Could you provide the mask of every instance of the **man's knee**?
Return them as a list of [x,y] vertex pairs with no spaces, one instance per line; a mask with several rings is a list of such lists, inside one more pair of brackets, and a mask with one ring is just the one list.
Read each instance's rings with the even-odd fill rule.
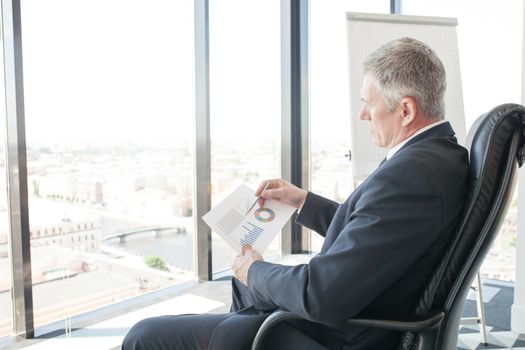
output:
[[122,350],[135,350],[151,348],[156,336],[157,332],[154,327],[155,319],[157,318],[149,318],[140,321],[130,328],[123,341],[122,346]]
[[194,315],[186,314],[188,315],[166,316],[155,317],[146,319],[139,322],[132,327],[124,339],[122,345],[122,350],[143,350],[148,349],[163,350],[186,349],[198,350],[208,348],[209,341],[217,324],[218,324],[228,315],[224,314],[216,314]]

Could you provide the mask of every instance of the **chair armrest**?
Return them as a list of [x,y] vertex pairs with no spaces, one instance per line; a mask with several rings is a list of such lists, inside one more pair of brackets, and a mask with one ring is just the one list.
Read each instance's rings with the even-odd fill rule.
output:
[[[418,315],[373,315],[375,316],[368,315],[348,320],[343,326],[358,326],[378,328],[406,332],[424,332],[434,329],[440,325],[445,315],[441,310]],[[302,317],[291,312],[282,310],[278,310],[274,312],[263,322],[256,335],[252,346],[252,350],[256,350],[260,349],[263,339],[271,329],[278,323],[286,320],[297,319],[303,319]]]
[[440,311],[434,311],[422,314],[404,315],[389,315],[367,316],[351,319],[346,322],[345,325],[361,326],[386,329],[391,330],[407,332],[419,332],[434,329],[440,325],[444,317],[444,312]]
[[259,350],[262,344],[263,339],[272,328],[278,323],[286,320],[295,319],[303,319],[302,317],[295,314],[291,312],[282,310],[277,310],[272,313],[261,325],[256,335],[252,344],[252,350]]

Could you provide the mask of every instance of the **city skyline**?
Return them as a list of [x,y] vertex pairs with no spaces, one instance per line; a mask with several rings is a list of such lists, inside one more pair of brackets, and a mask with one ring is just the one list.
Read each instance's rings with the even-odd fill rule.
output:
[[[62,317],[61,309],[71,310],[72,314],[81,313],[106,304],[125,299],[193,278],[192,154],[187,148],[171,149],[147,149],[119,148],[117,153],[112,147],[86,152],[77,151],[57,152],[34,149],[28,153],[29,212],[32,243],[32,266],[35,288],[37,324],[51,322],[53,317]],[[279,154],[277,144],[239,148],[237,143],[220,144],[212,159],[212,206],[243,182],[254,189],[261,179],[278,176]],[[345,145],[335,142],[312,148],[312,191],[341,202],[350,194],[354,186],[350,171],[350,163],[341,155]],[[482,276],[512,281],[514,277],[517,205],[514,201],[501,231],[481,270]],[[228,269],[235,254],[217,235],[212,235],[214,272]],[[8,266],[7,243],[7,206],[0,207],[0,274],[7,280]],[[147,266],[144,260],[148,256],[155,256],[165,262],[170,272],[161,273]],[[0,292],[0,315],[9,315],[7,292]],[[275,239],[265,255],[270,258],[279,254],[279,238]],[[322,238],[312,232],[312,250],[317,251],[321,248]],[[107,237],[137,230],[145,231],[122,239]],[[94,296],[101,299],[94,303],[84,294],[86,283]],[[8,325],[0,319],[0,332],[9,330]],[[172,227],[168,232],[155,229]],[[0,198],[7,198],[4,190]]]

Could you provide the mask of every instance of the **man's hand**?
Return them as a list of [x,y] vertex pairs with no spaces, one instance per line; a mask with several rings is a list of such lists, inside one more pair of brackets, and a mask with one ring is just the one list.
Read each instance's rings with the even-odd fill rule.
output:
[[242,283],[247,286],[248,272],[251,265],[254,261],[263,261],[263,257],[253,250],[250,245],[244,245],[242,249],[242,255],[236,257],[233,262],[231,267],[233,271],[235,277]]
[[[293,185],[281,179],[264,180],[259,186],[254,196],[262,196],[258,203],[260,207],[263,207],[266,199],[272,199],[277,200],[296,208],[301,209],[306,199],[308,192]],[[264,189],[268,183],[268,186],[265,191]]]

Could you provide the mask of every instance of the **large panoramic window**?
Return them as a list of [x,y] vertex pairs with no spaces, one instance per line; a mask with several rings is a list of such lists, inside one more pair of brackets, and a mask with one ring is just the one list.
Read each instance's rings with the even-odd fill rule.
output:
[[194,278],[193,277],[192,160],[192,141],[194,110],[194,75],[193,2],[152,0],[147,3],[135,0],[22,0],[23,48],[27,143],[29,204],[35,327]]
[[[520,104],[521,82],[521,75],[515,72],[521,72],[522,25],[523,21],[522,1],[499,2],[497,6],[490,2],[460,2],[451,0],[433,1],[403,0],[403,14],[450,17],[458,18],[457,28],[466,126],[468,131],[476,118],[499,104],[511,102]],[[515,252],[517,229],[517,190],[502,227],[481,269],[482,276],[496,279],[512,281],[515,279]]]
[[[261,180],[279,176],[281,94],[280,68],[280,1],[272,0],[267,2],[236,0],[212,0],[209,5],[210,27],[210,102],[212,175],[212,207],[243,183],[255,191]],[[235,254],[217,234],[213,233],[212,245],[213,249],[213,271],[217,272],[229,268]],[[265,258],[279,251],[279,238],[276,238],[265,254]]]
[[[344,0],[330,1],[312,0],[310,12],[311,24],[310,34],[311,76],[310,92],[311,146],[311,191],[340,202],[344,201],[350,194],[354,186],[351,170],[351,164],[345,156],[348,152],[350,147],[350,119],[358,117],[350,115],[348,68],[347,22],[346,17],[346,12],[390,13],[390,2],[386,0],[376,0],[372,1],[362,0],[356,1]],[[322,245],[323,238],[312,231],[312,250],[319,251]]]
[[[6,156],[5,148],[6,122],[5,88],[4,75],[2,74],[0,78],[0,338],[11,335],[12,331],[11,288],[11,278],[9,256],[9,227],[8,220],[9,214],[7,205]],[[0,55],[0,68],[4,70],[3,55]],[[0,39],[0,46],[3,47],[2,37]]]

